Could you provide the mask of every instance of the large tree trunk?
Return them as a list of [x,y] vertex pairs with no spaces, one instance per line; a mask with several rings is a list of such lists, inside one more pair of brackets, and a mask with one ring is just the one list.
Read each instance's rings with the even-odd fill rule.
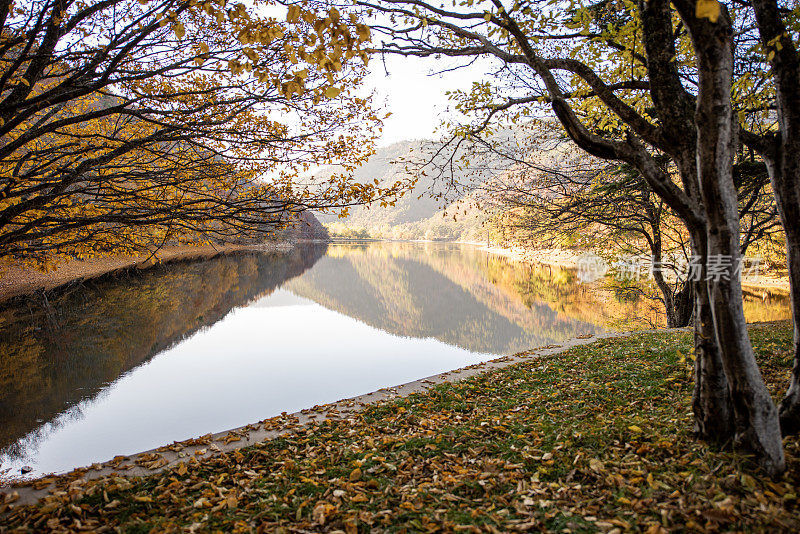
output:
[[762,43],[771,54],[769,58],[775,83],[776,100],[778,115],[778,135],[767,142],[761,151],[768,168],[778,208],[787,237],[787,264],[790,280],[792,313],[794,324],[794,359],[789,388],[779,407],[781,429],[786,435],[800,432],[800,116],[800,55],[784,23],[776,0],[752,0]]
[[736,269],[740,262],[738,202],[732,172],[738,127],[735,123],[730,99],[733,70],[733,52],[732,29],[727,11],[724,7],[717,23],[695,18],[694,10],[682,10],[681,15],[689,28],[697,56],[699,79],[696,117],[698,174],[707,219],[708,255],[706,262],[708,287],[713,315],[715,332],[730,390],[736,430],[736,444],[754,454],[760,466],[769,474],[776,475],[786,469],[777,411],[758,368],[748,333],[743,308],[741,283]]
[[794,329],[793,364],[788,389],[779,406],[780,427],[783,435],[792,435],[800,432],[800,132],[798,137],[787,142],[777,141],[773,146],[774,150],[764,156],[769,172],[779,212],[786,236],[787,266],[790,284],[790,298]]
[[[796,228],[800,223],[800,214],[793,221],[791,232],[785,221],[787,241],[787,263],[789,272],[791,296],[791,304],[794,327],[794,357],[790,380],[789,387],[779,406],[779,413],[781,430],[784,435],[791,435],[800,432],[800,283],[800,228]],[[795,206],[800,208],[800,198]]]
[[692,247],[696,265],[700,266],[699,272],[689,273],[691,278],[689,284],[694,288],[694,342],[695,346],[694,385],[692,404],[695,421],[695,432],[700,438],[723,446],[732,444],[734,437],[734,426],[733,411],[728,383],[723,366],[715,332],[713,314],[707,286],[705,282],[706,274],[704,260],[707,256],[706,236],[704,227],[692,231]]

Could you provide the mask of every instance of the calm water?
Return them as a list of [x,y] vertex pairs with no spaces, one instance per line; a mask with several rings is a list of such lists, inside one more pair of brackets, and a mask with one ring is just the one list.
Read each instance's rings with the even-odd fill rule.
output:
[[[574,336],[617,328],[658,323],[657,306],[644,299],[627,300],[601,288],[578,284],[572,271],[552,267],[517,264],[464,244],[385,244],[311,246],[284,253],[229,255],[208,260],[176,263],[134,273],[121,273],[12,302],[0,306],[0,473],[18,476],[22,465],[34,468],[32,475],[63,471],[180,440],[248,424],[268,417],[350,397],[529,348],[556,343]],[[789,317],[786,299],[775,295],[751,295],[745,304],[750,320],[768,320]]]

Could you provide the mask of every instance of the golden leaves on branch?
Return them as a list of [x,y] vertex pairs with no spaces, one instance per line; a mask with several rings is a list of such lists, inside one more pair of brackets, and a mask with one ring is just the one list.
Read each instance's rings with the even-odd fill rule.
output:
[[[225,209],[217,209],[231,191],[248,214],[242,228],[255,221],[258,207],[282,202],[321,209],[371,201],[389,202],[400,189],[355,183],[350,173],[371,151],[382,122],[370,107],[370,100],[353,95],[365,72],[366,51],[361,47],[371,34],[354,13],[344,13],[332,8],[311,10],[303,6],[286,7],[286,19],[263,16],[262,6],[280,7],[271,0],[227,8],[223,1],[200,1],[142,8],[131,0],[129,17],[148,21],[151,33],[124,58],[127,71],[139,75],[116,84],[112,90],[69,101],[54,117],[85,115],[110,104],[123,106],[134,115],[113,112],[106,117],[78,120],[38,139],[0,162],[9,174],[21,160],[20,179],[11,180],[0,201],[0,210],[23,203],[23,190],[47,186],[48,163],[38,163],[43,171],[33,170],[33,159],[22,157],[28,152],[54,154],[60,169],[76,168],[87,160],[105,161],[109,154],[120,153],[111,162],[92,169],[68,191],[39,208],[24,211],[2,230],[30,227],[49,232],[57,220],[112,220],[120,215],[169,213],[133,223],[104,223],[43,235],[35,246],[77,258],[116,253],[133,253],[157,244],[196,240],[199,230],[217,232],[224,223]],[[323,183],[298,178],[314,167],[340,164],[344,174]],[[35,127],[45,112],[20,124],[2,139],[5,145]],[[39,95],[61,82],[57,76],[35,82],[31,95]],[[10,85],[31,83],[17,72],[8,76]],[[92,55],[97,45],[73,52]],[[147,109],[147,121],[136,110]],[[120,23],[108,26],[111,33]],[[43,266],[52,263],[42,256]]]
[[182,39],[185,35],[185,28],[183,24],[179,22],[176,22],[173,26],[173,30],[178,39]]

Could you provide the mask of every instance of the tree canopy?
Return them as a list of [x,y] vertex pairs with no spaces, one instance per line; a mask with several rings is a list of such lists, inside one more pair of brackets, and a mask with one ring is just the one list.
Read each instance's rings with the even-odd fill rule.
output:
[[344,16],[334,7],[317,4],[289,5],[269,0],[231,6],[221,1],[35,0],[20,6],[5,0],[0,7],[0,252],[2,259],[20,258],[45,266],[61,256],[82,257],[99,253],[132,252],[182,240],[200,241],[260,236],[292,222],[295,213],[311,208],[341,207],[369,201],[390,201],[401,184],[379,187],[374,183],[356,183],[343,172],[320,183],[303,179],[304,173],[317,166],[336,163],[350,170],[371,152],[382,122],[358,88],[368,58],[363,49],[371,33],[354,15]]

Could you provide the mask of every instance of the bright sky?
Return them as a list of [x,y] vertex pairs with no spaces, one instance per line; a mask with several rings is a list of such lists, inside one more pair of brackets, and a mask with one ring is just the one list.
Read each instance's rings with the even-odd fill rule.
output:
[[410,139],[432,138],[435,130],[446,114],[449,103],[445,91],[457,89],[469,89],[473,81],[480,81],[486,74],[486,65],[475,65],[442,74],[430,74],[456,65],[447,59],[387,57],[383,62],[380,57],[373,57],[369,64],[371,74],[365,79],[365,86],[376,91],[376,106],[382,106],[393,115],[384,121],[384,131],[378,146],[385,146],[401,140]]

